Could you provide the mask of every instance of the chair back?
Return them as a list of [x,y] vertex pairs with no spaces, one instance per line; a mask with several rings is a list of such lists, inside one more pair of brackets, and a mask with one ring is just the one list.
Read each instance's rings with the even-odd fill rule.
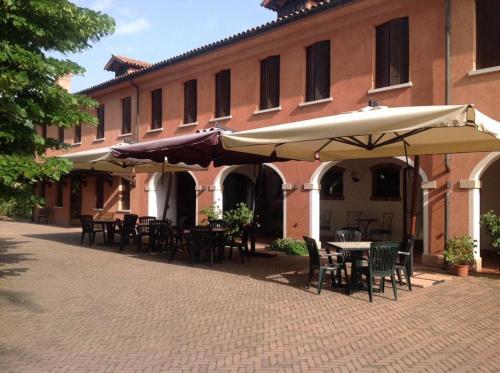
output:
[[360,220],[362,213],[361,211],[347,211],[346,216],[346,226],[350,228],[359,228],[360,226],[359,218]]
[[414,242],[414,238],[413,236],[408,234],[405,237],[400,243],[400,245],[398,251],[401,252],[405,252],[410,254],[408,255],[398,255],[398,265],[405,266],[412,262],[413,252]]
[[384,212],[382,216],[382,228],[386,230],[391,230],[392,226],[392,223],[394,214],[391,212]]
[[320,267],[320,256],[319,251],[316,240],[310,237],[304,236],[303,236],[309,255],[310,263],[310,267],[312,267],[316,268]]
[[138,218],[140,224],[141,223],[148,223],[153,220],[156,220],[157,218],[153,216],[142,216]]
[[212,246],[212,234],[210,226],[201,225],[197,225],[190,228],[191,243],[195,249],[201,249],[208,248]]
[[114,219],[115,221],[115,213],[111,212],[103,212],[99,214],[98,213],[98,218],[100,219],[113,221]]
[[375,242],[371,244],[369,256],[369,265],[371,269],[372,275],[377,276],[390,276],[394,275],[396,259],[400,243],[393,241],[386,241],[384,242]]
[[212,219],[214,220],[209,220],[209,226],[213,228],[227,228],[228,226],[227,222],[225,220],[221,219]]
[[123,229],[129,231],[135,229],[136,223],[137,223],[138,215],[134,214],[127,214],[124,216],[123,225]]
[[169,237],[169,231],[171,228],[171,220],[168,219],[164,220],[157,219],[155,218],[156,219],[151,219],[149,222],[149,226],[148,226],[150,238],[151,240],[155,239],[160,240],[167,240]]
[[343,229],[343,230],[336,231],[336,241],[341,242],[360,242],[361,240],[362,235],[360,231],[356,230],[347,229]]
[[83,230],[92,230],[93,228],[93,216],[91,215],[81,215],[80,218],[81,225]]
[[156,217],[152,216],[142,216],[138,218],[139,223],[141,224],[138,228],[139,233],[144,234],[148,234],[149,232],[150,227],[149,225],[151,222],[156,220]]

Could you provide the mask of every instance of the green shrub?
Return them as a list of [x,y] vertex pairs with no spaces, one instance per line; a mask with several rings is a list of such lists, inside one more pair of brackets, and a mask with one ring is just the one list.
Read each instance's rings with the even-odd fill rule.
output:
[[308,253],[306,246],[304,241],[298,240],[291,238],[285,238],[283,239],[278,239],[272,242],[271,246],[271,250],[284,252],[288,255],[307,255]]
[[244,202],[240,202],[234,209],[226,211],[223,215],[225,220],[229,227],[238,228],[236,227],[247,225],[251,223],[253,219],[253,213]]
[[202,209],[201,212],[207,216],[206,222],[207,221],[213,220],[217,219],[220,219],[222,216],[222,212],[218,206],[214,203],[213,204],[209,206]]
[[473,251],[476,246],[475,242],[470,236],[466,235],[462,235],[460,236],[456,236],[447,241],[446,245],[446,249],[444,251],[444,256],[446,261],[454,265],[466,265],[475,263],[474,257],[474,253]]
[[44,201],[34,197],[33,198],[25,201],[23,200],[18,200],[14,198],[6,200],[0,200],[0,216],[17,217],[26,218],[32,216],[33,206],[40,206],[40,202]]
[[500,250],[500,217],[495,214],[493,210],[491,210],[481,216],[480,220],[481,226],[483,226],[491,239],[491,248],[496,250]]

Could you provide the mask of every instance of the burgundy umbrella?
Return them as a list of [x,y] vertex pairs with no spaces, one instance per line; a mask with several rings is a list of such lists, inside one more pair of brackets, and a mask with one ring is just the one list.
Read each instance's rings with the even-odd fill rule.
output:
[[157,162],[164,162],[166,157],[171,164],[182,163],[193,165],[197,164],[203,167],[208,167],[212,162],[215,167],[226,165],[260,164],[270,162],[283,161],[283,159],[278,158],[274,153],[269,156],[257,155],[227,150],[223,148],[220,138],[221,136],[231,132],[216,128],[211,128],[186,135],[177,136],[135,144],[125,147],[117,147],[111,149],[114,156],[121,159],[127,158],[144,159],[148,159]]

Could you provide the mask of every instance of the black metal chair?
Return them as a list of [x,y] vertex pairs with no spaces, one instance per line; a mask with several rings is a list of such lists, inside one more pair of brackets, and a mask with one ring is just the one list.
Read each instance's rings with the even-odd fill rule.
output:
[[325,252],[324,255],[329,258],[328,264],[321,264],[321,255],[319,250],[315,239],[308,237],[304,236],[303,238],[306,244],[307,249],[309,254],[309,271],[307,280],[306,284],[306,288],[309,288],[311,282],[315,271],[319,271],[319,279],[317,293],[320,294],[321,292],[323,282],[327,271],[331,271],[332,281],[332,286],[335,286],[335,279],[336,273],[338,269],[338,264],[329,259],[333,257],[338,257],[340,254],[333,253],[329,253]]
[[[341,282],[341,271],[344,270],[345,276],[347,283],[349,283],[349,277],[347,273],[347,268],[346,263],[351,263],[355,259],[359,259],[357,253],[349,250],[344,250],[340,251],[340,255],[337,259],[339,265],[338,278],[339,285]],[[362,235],[360,231],[348,229],[336,231],[336,242],[357,242],[361,241]]]
[[106,243],[106,239],[104,227],[98,228],[96,229],[95,225],[93,222],[93,216],[91,215],[81,215],[80,218],[81,225],[82,229],[81,240],[81,244],[83,244],[85,234],[88,234],[89,240],[89,246],[93,245],[95,238],[96,234],[102,231],[104,243],[105,241]]
[[208,252],[209,261],[209,265],[212,267],[215,253],[215,250],[211,228],[210,226],[197,225],[190,228],[190,253],[192,264],[194,266],[195,261],[200,259],[200,252],[204,251]]
[[391,238],[392,232],[392,223],[394,214],[391,212],[383,212],[382,217],[381,226],[376,228],[370,229],[369,236],[370,236],[370,240],[375,240],[375,238],[380,238],[382,241],[387,238]]
[[229,249],[229,259],[233,258],[232,257],[233,249],[236,248],[238,249],[240,255],[241,263],[244,263],[245,259],[244,259],[246,255],[248,261],[250,257],[250,253],[248,244],[249,234],[250,236],[251,225],[243,225],[245,226],[240,226],[231,232],[228,237],[230,238],[229,245],[228,243]]
[[366,277],[370,302],[373,302],[373,282],[376,277],[380,278],[380,291],[384,293],[385,285],[385,278],[390,276],[395,300],[397,300],[397,290],[395,278],[395,265],[400,243],[398,242],[378,242],[371,244],[367,266],[362,266],[352,265],[351,286],[350,284],[351,291],[355,288],[358,277],[357,275],[363,275]]
[[158,251],[166,251],[168,247],[169,231],[172,222],[168,219],[164,220],[150,219],[147,232],[148,232],[149,239],[148,246],[149,252]]
[[398,280],[400,285],[403,285],[402,280],[402,276],[404,273],[405,280],[409,291],[412,291],[411,278],[413,257],[414,237],[408,234],[401,242],[399,248],[398,255],[396,261],[395,269]]
[[361,218],[362,212],[360,211],[347,211],[346,216],[346,223],[345,227],[342,228],[342,230],[360,230],[360,223],[359,219]]
[[150,216],[143,216],[138,218],[139,224],[137,228],[137,249],[140,250],[142,249],[142,238],[147,236],[150,240],[150,228],[149,223],[154,220],[156,220],[156,217]]
[[227,228],[228,226],[227,222],[225,220],[221,219],[211,219],[213,220],[209,220],[209,225],[210,227],[219,228]]
[[123,221],[117,219],[117,232],[120,236],[120,241],[119,252],[122,252],[124,248],[129,241],[131,236],[136,244],[137,240],[136,224],[138,217],[136,214],[128,214],[124,216]]

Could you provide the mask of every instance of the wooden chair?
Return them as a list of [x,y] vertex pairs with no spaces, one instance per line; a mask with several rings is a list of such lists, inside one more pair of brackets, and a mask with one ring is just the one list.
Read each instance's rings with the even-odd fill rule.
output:
[[380,238],[382,241],[386,238],[390,238],[392,234],[392,223],[394,214],[391,212],[384,212],[382,216],[381,226],[377,228],[370,229],[370,240],[375,240],[375,238]]
[[212,237],[212,234],[210,226],[197,225],[190,228],[190,253],[192,264],[194,266],[195,261],[199,260],[200,254],[203,250],[208,253],[209,261],[209,265],[212,267],[215,253],[215,249]]
[[402,285],[402,276],[404,273],[405,280],[409,291],[412,291],[411,278],[411,270],[413,255],[414,239],[412,235],[407,235],[401,242],[399,248],[398,255],[396,261],[395,269],[398,280],[400,285]]
[[150,222],[156,220],[156,217],[152,216],[142,216],[138,218],[138,220],[140,225],[137,228],[137,250],[141,250],[142,248],[142,238],[144,237],[148,237],[149,239],[150,231]]
[[104,228],[100,228],[96,229],[94,224],[93,221],[93,216],[89,215],[81,215],[80,218],[81,225],[82,229],[81,240],[81,244],[82,246],[84,240],[85,234],[88,234],[89,240],[89,246],[90,246],[94,243],[95,237],[98,232],[102,232],[104,243],[106,240]]
[[332,286],[335,286],[335,276],[338,269],[338,265],[330,258],[333,257],[338,257],[338,254],[334,253],[324,253],[323,255],[329,258],[328,264],[321,264],[321,255],[317,245],[316,240],[306,236],[303,237],[306,244],[307,249],[309,254],[309,271],[307,280],[306,284],[306,288],[309,288],[311,282],[315,271],[319,271],[319,279],[317,293],[320,295],[326,272],[330,271],[332,278]]

